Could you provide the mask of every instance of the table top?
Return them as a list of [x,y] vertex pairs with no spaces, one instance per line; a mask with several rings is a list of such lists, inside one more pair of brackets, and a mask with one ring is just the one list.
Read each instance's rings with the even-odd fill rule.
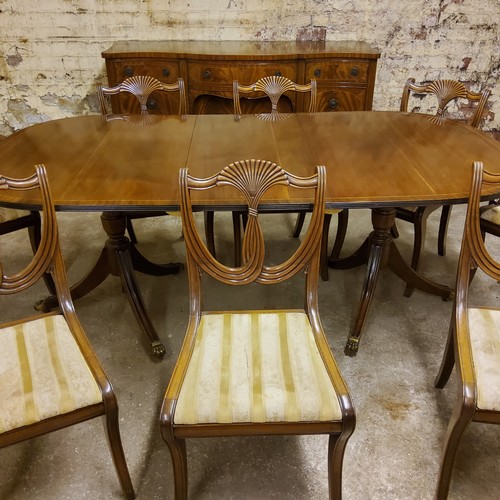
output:
[[[143,210],[160,209],[173,210],[178,208],[178,169],[187,166],[191,174],[200,177],[212,175],[233,161],[255,158],[275,161],[295,175],[314,175],[316,165],[323,164],[327,169],[327,206],[348,208],[386,206],[423,205],[465,202],[468,196],[473,161],[483,161],[487,170],[500,173],[500,144],[482,132],[461,123],[415,113],[361,111],[311,114],[293,114],[282,120],[268,122],[253,115],[245,115],[238,119],[232,115],[164,116],[151,115],[105,121],[99,116],[73,117],[41,123],[19,131],[0,142],[0,174],[11,177],[22,177],[32,175],[34,164],[42,163],[46,165],[55,205],[58,210]],[[289,209],[307,208],[313,198],[310,194],[289,192],[283,186],[266,196],[262,204],[271,210],[281,198],[287,200]],[[217,208],[236,209],[241,199],[237,193],[226,191],[220,199],[210,192],[199,192],[193,204],[200,209]],[[2,192],[2,205],[30,208],[38,206],[34,192]]]

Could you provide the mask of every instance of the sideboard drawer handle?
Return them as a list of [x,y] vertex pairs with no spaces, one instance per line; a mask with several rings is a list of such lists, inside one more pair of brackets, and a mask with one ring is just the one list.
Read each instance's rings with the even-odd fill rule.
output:
[[153,99],[149,99],[147,102],[147,108],[150,109],[156,109],[157,105],[156,101]]
[[335,98],[331,98],[328,103],[330,109],[336,109],[338,106],[338,102]]
[[354,76],[358,76],[359,72],[359,71],[357,67],[353,67],[351,70],[351,75]]
[[321,70],[319,69],[315,69],[314,72],[314,76],[316,77],[320,77],[321,75]]
[[126,77],[130,77],[133,76],[134,72],[134,69],[131,67],[128,66],[124,68],[124,74]]
[[211,79],[211,75],[212,77],[210,70],[205,70],[203,73],[203,78],[206,79]]
[[276,72],[275,70],[274,76],[281,77],[279,76],[283,76],[282,75],[281,71],[277,70]]
[[170,76],[170,72],[169,68],[164,68],[163,71],[163,75],[164,77],[168,77]]

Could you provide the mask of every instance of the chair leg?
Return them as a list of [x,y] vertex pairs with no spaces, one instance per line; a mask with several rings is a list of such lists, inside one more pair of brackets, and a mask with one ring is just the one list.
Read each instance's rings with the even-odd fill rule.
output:
[[[32,211],[31,213],[33,220],[33,224],[28,227],[28,232],[31,246],[34,254],[35,254],[40,244],[41,238],[41,224],[40,213],[36,211]],[[47,288],[50,294],[54,296],[56,295],[56,289],[55,284],[51,275],[46,272],[43,276],[44,281]]]
[[342,497],[342,481],[343,461],[346,444],[352,432],[348,433],[345,432],[339,435],[329,435],[328,454],[328,471],[329,493],[329,500],[340,500]]
[[131,219],[128,216],[126,219],[127,230],[131,244],[137,244],[137,239],[132,223]]
[[349,212],[347,208],[338,213],[338,224],[336,236],[333,248],[330,257],[332,259],[339,259],[342,248],[344,243],[347,230],[349,217]]
[[297,238],[299,237],[303,227],[305,219],[306,213],[305,211],[300,211],[302,212],[299,212],[297,217],[295,227],[293,231],[293,237]]
[[242,253],[241,236],[241,223],[240,212],[233,211],[232,214],[233,227],[234,243],[234,257],[235,267],[240,267],[242,264],[242,258],[241,251]]
[[118,419],[118,409],[115,401],[115,405],[107,405],[105,419],[106,417],[106,430],[111,453],[123,492],[126,498],[130,500],[135,499],[135,494],[126,461],[121,440]]
[[450,215],[452,209],[451,205],[443,205],[440,220],[438,238],[438,254],[442,256],[446,255],[446,244],[448,227]]
[[214,211],[205,211],[204,216],[205,236],[207,248],[214,257],[216,256],[215,248],[214,231]]
[[395,239],[399,238],[399,233],[396,222],[394,222],[394,223],[390,231],[392,236],[394,240]]
[[171,455],[174,475],[174,482],[175,500],[187,500],[187,495],[188,491],[187,484],[188,479],[187,472],[187,460],[185,439],[176,438],[172,435],[170,430],[166,430],[162,433],[163,437],[167,444]]
[[[417,209],[416,216],[414,223],[414,241],[413,252],[411,262],[411,268],[418,272],[419,265],[420,255],[425,242],[426,229],[427,219],[430,212],[426,210],[420,211],[420,209]],[[410,297],[413,292],[413,287],[407,284],[404,294],[405,297]]]
[[453,313],[449,329],[448,336],[440,368],[435,380],[434,384],[436,388],[444,388],[452,372],[454,365],[454,336],[455,314]]
[[446,500],[448,496],[453,465],[454,461],[461,437],[472,420],[474,409],[470,407],[465,407],[460,397],[455,407],[449,423],[443,451],[443,457],[441,463],[438,481],[436,497],[439,500]]
[[332,216],[332,213],[325,213],[324,216],[323,229],[322,234],[320,256],[320,270],[321,278],[325,281],[329,281],[328,260],[328,242],[329,228]]

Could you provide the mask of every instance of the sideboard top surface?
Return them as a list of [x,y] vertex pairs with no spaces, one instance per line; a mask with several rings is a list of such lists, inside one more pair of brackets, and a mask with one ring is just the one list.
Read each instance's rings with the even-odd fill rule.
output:
[[109,49],[102,51],[102,57],[106,59],[125,57],[159,57],[209,59],[215,58],[219,60],[223,57],[229,59],[269,60],[287,57],[295,59],[328,58],[335,57],[377,59],[381,54],[366,42],[350,41],[214,41],[117,41]]

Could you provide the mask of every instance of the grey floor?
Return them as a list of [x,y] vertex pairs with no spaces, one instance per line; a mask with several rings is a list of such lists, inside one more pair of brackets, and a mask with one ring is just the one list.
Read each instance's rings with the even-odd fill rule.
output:
[[[330,344],[350,389],[357,413],[357,427],[348,444],[344,463],[343,488],[345,499],[433,499],[444,435],[457,389],[454,374],[445,390],[436,390],[432,383],[439,367],[453,303],[416,291],[411,298],[403,297],[404,284],[388,271],[382,272],[357,357],[348,358],[342,352],[358,301],[365,268],[346,271],[330,270],[330,281],[320,283],[320,310]],[[122,438],[132,478],[139,499],[173,499],[171,460],[158,431],[158,417],[160,405],[186,325],[188,309],[186,272],[176,276],[156,277],[137,275],[155,327],[170,353],[161,363],[152,358],[116,278],[110,277],[92,293],[76,302],[76,310],[100,359],[114,385],[119,403]],[[307,436],[192,440],[188,441],[189,493],[190,499],[327,499],[327,438]],[[100,421],[95,420],[0,450],[0,499],[91,499],[120,498],[121,494]],[[450,499],[498,499],[500,487],[499,469],[500,435],[498,427],[473,423],[464,436],[454,468]],[[100,225],[99,214],[64,214],[59,214],[62,245],[71,283],[78,279],[98,257],[105,236]],[[183,260],[184,254],[179,219],[163,217],[135,223],[141,250],[150,258],[159,262]],[[453,285],[465,211],[454,209],[446,257],[436,256],[438,211],[430,217],[426,250],[422,259],[422,272],[434,280]],[[302,283],[291,283],[276,294],[263,287],[253,287],[246,300],[218,287],[209,288],[207,299],[211,306],[240,307],[256,304],[301,305]],[[32,314],[32,304],[47,293],[42,284],[22,298],[0,298],[1,321]],[[26,231],[0,240],[0,252],[7,269],[16,268],[30,256],[26,245]],[[279,253],[296,244],[290,236],[295,216],[279,214],[268,230]],[[344,254],[356,249],[370,228],[370,213],[353,209]],[[498,302],[500,286],[478,274],[473,283],[473,294],[477,302]],[[221,252],[231,244],[227,215],[218,215],[218,245]],[[399,247],[407,258],[411,252],[412,230],[409,224],[400,223]]]

